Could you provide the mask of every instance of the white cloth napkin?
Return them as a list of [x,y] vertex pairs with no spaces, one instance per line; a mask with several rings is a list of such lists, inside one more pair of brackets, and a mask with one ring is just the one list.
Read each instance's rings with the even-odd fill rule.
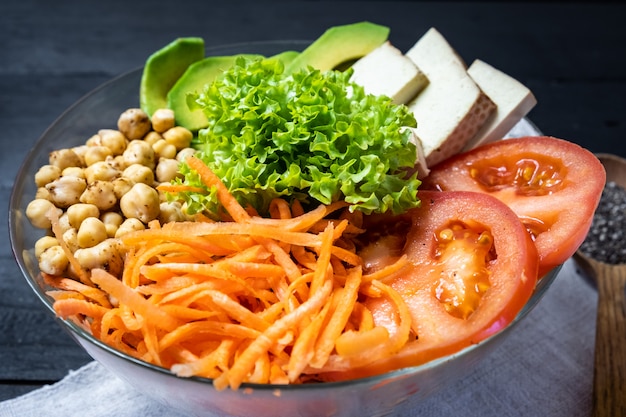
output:
[[[479,364],[475,372],[434,395],[418,406],[399,408],[394,415],[403,417],[422,416],[532,416],[573,417],[590,415],[593,371],[593,357],[597,295],[591,284],[578,274],[575,263],[570,260],[564,266],[555,281],[539,304],[494,352]],[[35,416],[58,417],[80,416],[85,417],[121,417],[154,416],[183,417],[179,413],[156,402],[138,392],[97,363],[93,362],[71,372],[61,381],[0,404],[0,417],[31,417]]]

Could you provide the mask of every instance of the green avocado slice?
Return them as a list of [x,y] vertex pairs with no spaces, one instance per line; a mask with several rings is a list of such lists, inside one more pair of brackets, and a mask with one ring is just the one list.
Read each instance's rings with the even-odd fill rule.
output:
[[170,89],[191,64],[204,58],[205,52],[205,48],[204,39],[197,37],[186,37],[182,38],[178,38],[149,56],[144,67],[140,84],[140,106],[148,115],[152,115],[156,109],[167,107],[167,94]]
[[286,69],[287,74],[311,66],[322,71],[335,69],[345,62],[353,61],[364,56],[387,41],[390,31],[388,27],[368,22],[359,22],[350,24],[331,27],[296,57]]
[[289,50],[277,54],[272,56],[271,58],[274,59],[278,59],[282,61],[285,66],[286,67],[292,63],[294,59],[300,55],[300,52],[291,50]]

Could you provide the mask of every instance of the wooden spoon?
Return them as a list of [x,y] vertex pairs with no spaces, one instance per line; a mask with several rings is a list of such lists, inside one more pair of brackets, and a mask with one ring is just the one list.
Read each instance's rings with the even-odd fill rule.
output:
[[[608,264],[591,258],[579,250],[573,256],[583,271],[596,280],[598,293],[598,302],[595,346],[593,400],[593,415],[597,417],[605,417],[626,416],[626,264]],[[626,189],[626,160],[611,154],[597,154],[598,157],[605,167],[607,175],[607,182],[612,181]]]

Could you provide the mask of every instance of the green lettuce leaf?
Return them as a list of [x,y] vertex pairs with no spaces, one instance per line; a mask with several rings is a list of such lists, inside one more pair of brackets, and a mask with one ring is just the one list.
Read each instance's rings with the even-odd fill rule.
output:
[[[401,130],[403,126],[416,127],[415,118],[406,106],[393,104],[389,97],[369,95],[359,86],[350,82],[351,70],[321,72],[311,67],[285,76],[283,64],[279,60],[239,57],[233,66],[202,90],[189,96],[194,107],[202,109],[209,121],[208,127],[198,132],[197,154],[220,178],[242,205],[250,205],[265,214],[272,198],[298,199],[307,205],[346,200],[353,210],[360,210],[366,213],[403,212],[418,205],[417,191],[420,183],[415,174],[407,177],[406,170],[413,168],[416,158],[416,147],[409,139],[409,129]],[[215,214],[220,208],[214,192],[206,195],[195,193],[182,193],[190,212],[208,211]],[[199,179],[183,165],[184,183],[201,187]]]

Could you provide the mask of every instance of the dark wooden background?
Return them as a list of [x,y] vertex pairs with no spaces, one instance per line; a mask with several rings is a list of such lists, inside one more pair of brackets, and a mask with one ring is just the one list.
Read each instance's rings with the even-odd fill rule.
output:
[[141,66],[149,54],[179,36],[202,36],[208,46],[259,40],[310,40],[319,36],[328,26],[366,20],[391,26],[391,41],[405,51],[431,26],[438,28],[467,61],[480,58],[515,77],[532,89],[539,103],[529,116],[544,133],[577,142],[595,152],[609,152],[626,156],[626,8],[618,3],[588,2],[545,2],[305,1],[167,1],[127,0],[99,1],[4,0],[0,5],[0,196],[1,237],[0,266],[0,400],[11,398],[61,378],[90,359],[55,323],[26,285],[12,256],[7,229],[8,202],[16,172],[26,153],[46,128],[71,104],[97,86],[117,75]]

